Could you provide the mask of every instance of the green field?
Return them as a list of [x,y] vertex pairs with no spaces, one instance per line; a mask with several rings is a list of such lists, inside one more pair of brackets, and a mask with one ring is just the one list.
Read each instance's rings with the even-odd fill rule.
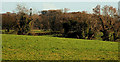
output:
[[19,35],[3,34],[2,37],[2,59],[5,60],[118,60],[118,42],[103,41],[95,40],[86,40],[80,39],[64,38],[53,37],[45,36],[35,36]]

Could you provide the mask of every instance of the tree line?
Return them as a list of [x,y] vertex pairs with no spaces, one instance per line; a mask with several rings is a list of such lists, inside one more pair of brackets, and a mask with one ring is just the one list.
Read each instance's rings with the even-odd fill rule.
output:
[[[111,6],[107,6],[107,5],[102,8],[98,4],[94,9],[93,7],[93,12],[95,13],[87,13],[86,11],[78,12],[66,12],[70,9],[65,8],[64,10],[44,10],[39,13],[41,14],[33,14],[32,11],[32,7],[31,9],[27,9],[23,6],[19,5],[17,5],[17,8],[18,12],[16,13],[11,13],[7,12],[6,14],[2,14],[2,28],[6,30],[6,32],[10,32],[8,31],[11,30],[11,29],[16,31],[18,35],[19,34],[28,34],[29,31],[35,29],[43,30],[58,31],[65,37],[71,38],[86,39],[96,39],[96,35],[100,35],[102,39],[102,40],[107,41],[119,41],[120,39],[120,24],[119,15],[118,17],[117,12],[116,8],[115,8]],[[100,33],[102,34],[97,34]]]

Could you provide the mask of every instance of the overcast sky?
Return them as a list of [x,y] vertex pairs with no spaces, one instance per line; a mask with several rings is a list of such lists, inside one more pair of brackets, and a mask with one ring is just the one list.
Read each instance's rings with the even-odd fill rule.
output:
[[102,8],[104,5],[114,6],[112,7],[118,8],[118,2],[3,2],[2,5],[2,13],[9,12],[10,12],[16,11],[16,6],[17,4],[21,4],[25,6],[29,9],[29,8],[33,8],[34,12],[37,12],[42,10],[55,9],[59,9],[68,8],[71,10],[69,12],[86,11],[89,13],[91,13],[93,8],[97,5],[101,5]]
[[[15,9],[17,4],[21,4],[27,7],[28,8],[33,8],[34,12],[36,12],[46,9],[59,9],[68,8],[71,10],[68,12],[72,12],[75,11],[73,12],[82,11],[86,11],[90,13],[91,13],[93,8],[97,5],[101,5],[102,8],[104,5],[108,5],[112,6],[116,8],[118,8],[118,1],[120,1],[120,0],[0,0],[1,1],[2,1],[0,4],[0,13],[11,12],[16,11],[16,9]],[[2,6],[2,10],[1,8]]]
[[0,1],[5,2],[116,2],[120,1],[120,0],[0,0]]

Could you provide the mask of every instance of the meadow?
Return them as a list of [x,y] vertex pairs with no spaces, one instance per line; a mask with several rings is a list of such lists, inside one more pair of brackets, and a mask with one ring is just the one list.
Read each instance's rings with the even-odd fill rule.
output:
[[118,60],[118,42],[103,41],[99,40],[91,40],[79,39],[67,38],[63,38],[47,36],[34,36],[22,35],[6,34],[2,34],[2,59],[5,60]]

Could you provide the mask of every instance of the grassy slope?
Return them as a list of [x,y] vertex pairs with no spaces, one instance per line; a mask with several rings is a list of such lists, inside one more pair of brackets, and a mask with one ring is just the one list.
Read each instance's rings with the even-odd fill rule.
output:
[[110,42],[94,40],[90,40],[76,39],[60,38],[55,37],[41,36],[31,36],[21,35],[17,35],[3,34],[2,37],[2,44],[3,48],[2,53],[3,54],[2,57],[4,60],[9,60],[7,59],[14,60],[19,60],[17,59],[26,60],[79,60],[77,59],[82,60],[87,60],[85,59],[90,60],[105,60],[109,59],[110,60],[114,60],[112,59],[117,60],[118,58],[118,43],[116,42]]

